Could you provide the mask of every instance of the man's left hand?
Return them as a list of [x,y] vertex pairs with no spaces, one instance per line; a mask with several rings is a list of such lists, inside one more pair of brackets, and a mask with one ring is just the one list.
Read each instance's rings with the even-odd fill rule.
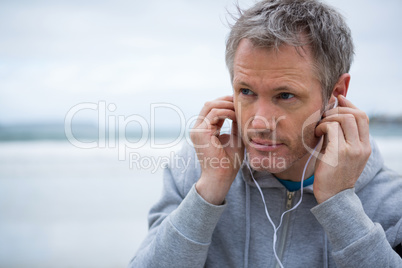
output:
[[369,135],[369,120],[366,114],[355,106],[343,96],[339,94],[338,98],[339,106],[324,113],[323,118],[315,131],[317,137],[324,136],[323,146],[321,150],[322,158],[317,160],[315,169],[314,194],[319,204],[323,202],[340,192],[347,189],[353,188],[355,184],[362,172],[368,160],[371,153],[371,149]]

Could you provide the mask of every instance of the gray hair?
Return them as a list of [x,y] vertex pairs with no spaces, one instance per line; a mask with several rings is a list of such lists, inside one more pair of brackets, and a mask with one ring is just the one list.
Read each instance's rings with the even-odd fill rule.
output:
[[257,3],[248,10],[242,11],[238,6],[239,16],[234,25],[231,26],[231,31],[226,42],[226,64],[229,70],[232,83],[233,81],[233,67],[235,54],[240,41],[245,38],[249,39],[255,46],[278,49],[283,44],[293,45],[297,48],[308,45],[311,50],[314,61],[314,69],[317,73],[320,82],[322,87],[323,102],[327,103],[332,92],[334,86],[342,74],[348,73],[353,60],[354,48],[350,30],[341,14],[334,9],[316,0],[266,0]]

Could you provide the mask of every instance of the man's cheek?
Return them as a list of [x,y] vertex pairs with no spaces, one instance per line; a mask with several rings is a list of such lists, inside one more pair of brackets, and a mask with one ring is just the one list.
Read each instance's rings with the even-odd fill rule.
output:
[[242,118],[241,129],[241,133],[243,141],[247,146],[250,142],[250,136],[249,136],[251,132],[250,133],[251,124],[251,120],[247,117],[243,115],[240,115],[244,118]]

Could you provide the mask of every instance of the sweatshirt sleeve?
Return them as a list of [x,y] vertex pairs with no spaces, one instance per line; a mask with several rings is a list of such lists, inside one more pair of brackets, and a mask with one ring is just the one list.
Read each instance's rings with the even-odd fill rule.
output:
[[402,259],[392,248],[381,225],[377,223],[373,223],[364,211],[360,200],[352,188],[340,193],[311,209],[312,212],[323,227],[327,234],[332,246],[332,254],[338,267],[402,267]]
[[154,205],[149,214],[149,233],[137,252],[128,267],[203,267],[205,263],[213,231],[226,205],[216,206],[208,203],[197,193],[194,184],[183,200],[182,193],[178,190],[183,187],[180,184],[180,179],[174,178],[170,169],[166,167],[164,175],[164,188],[162,196],[158,203]]

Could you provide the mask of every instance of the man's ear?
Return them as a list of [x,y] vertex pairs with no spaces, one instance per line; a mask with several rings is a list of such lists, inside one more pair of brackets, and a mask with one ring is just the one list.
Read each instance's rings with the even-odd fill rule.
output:
[[337,95],[342,95],[346,97],[348,90],[349,85],[351,77],[349,73],[344,73],[344,74],[340,76],[332,91],[332,95],[337,98],[339,96]]

